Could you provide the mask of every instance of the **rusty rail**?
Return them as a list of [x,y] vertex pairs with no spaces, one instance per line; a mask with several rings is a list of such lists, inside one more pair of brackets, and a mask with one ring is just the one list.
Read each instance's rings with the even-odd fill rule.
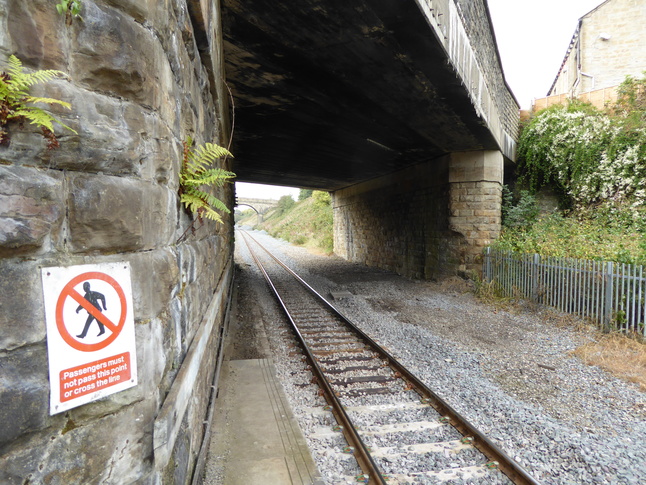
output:
[[243,237],[251,255],[263,274],[286,314],[301,346],[318,384],[322,389],[323,395],[332,408],[337,421],[343,426],[342,430],[349,444],[355,447],[355,455],[360,467],[369,477],[369,484],[383,484],[387,483],[371,456],[369,451],[351,422],[314,356],[275,286],[248,242],[248,237],[269,255],[272,259],[289,273],[306,289],[346,324],[356,336],[363,340],[369,348],[387,362],[397,376],[407,382],[410,388],[418,393],[424,403],[429,405],[445,417],[445,421],[470,440],[473,446],[489,459],[492,467],[496,467],[514,483],[518,485],[541,485],[531,475],[448,404],[384,349],[340,312],[295,272],[272,254],[250,235],[242,232]]

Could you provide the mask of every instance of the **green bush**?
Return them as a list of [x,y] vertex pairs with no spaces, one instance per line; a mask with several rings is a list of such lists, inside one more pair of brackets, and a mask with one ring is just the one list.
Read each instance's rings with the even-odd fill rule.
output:
[[621,218],[611,222],[604,216],[594,217],[587,210],[565,217],[558,213],[539,218],[532,226],[505,227],[500,236],[492,246],[497,248],[527,253],[537,253],[543,256],[566,257],[603,261],[614,261],[623,263],[646,264],[646,234],[640,224],[634,224],[627,228]]
[[298,199],[300,201],[304,200],[312,196],[313,190],[311,189],[300,189]]
[[279,214],[283,214],[294,206],[296,202],[294,200],[291,195],[285,195],[280,198],[277,203],[277,211],[275,211]]
[[331,197],[329,193],[330,192],[317,191],[313,191],[313,192],[312,196],[316,204],[320,206],[330,206],[331,204]]
[[579,209],[594,205],[610,205],[626,202],[636,208],[646,206],[646,118],[644,86],[646,82],[645,78],[637,80],[629,78],[621,85],[619,101],[610,111],[603,112],[587,104],[574,101],[567,106],[555,106],[542,111],[525,126],[519,139],[518,156],[518,167],[521,182],[533,192],[544,185],[549,185],[562,193],[572,208]]
[[539,213],[539,208],[535,196],[531,195],[528,190],[522,190],[516,201],[508,186],[506,184],[503,188],[502,221],[504,227],[525,227],[531,225],[537,220]]
[[329,194],[315,191],[312,196],[296,203],[285,203],[290,207],[282,211],[276,211],[267,217],[260,227],[264,229],[274,237],[281,238],[295,244],[303,245],[328,253],[333,252],[333,217]]

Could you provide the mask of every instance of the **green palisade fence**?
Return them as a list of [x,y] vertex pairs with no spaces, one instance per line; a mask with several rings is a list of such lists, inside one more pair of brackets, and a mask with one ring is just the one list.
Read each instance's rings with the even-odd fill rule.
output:
[[486,282],[492,282],[504,296],[518,296],[574,314],[595,321],[604,331],[617,330],[646,335],[644,318],[646,311],[646,279],[643,274],[643,266],[609,262],[553,257],[542,257],[537,254],[518,253],[487,248],[484,253],[483,268],[483,277]]

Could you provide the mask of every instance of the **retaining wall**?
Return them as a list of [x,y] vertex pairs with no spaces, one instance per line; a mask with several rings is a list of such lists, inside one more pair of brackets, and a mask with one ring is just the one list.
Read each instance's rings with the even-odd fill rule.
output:
[[[61,148],[49,151],[38,129],[30,125],[9,127],[10,145],[0,147],[0,441],[0,482],[4,484],[46,483],[65,484],[189,483],[202,439],[230,280],[233,237],[231,220],[221,225],[209,222],[182,236],[194,219],[179,205],[178,174],[182,157],[182,143],[190,134],[197,142],[212,141],[224,144],[227,138],[226,99],[215,80],[222,80],[218,2],[214,0],[102,0],[82,2],[81,19],[61,17],[52,0],[0,0],[0,63],[14,53],[28,69],[59,69],[68,76],[36,87],[33,93],[69,101],[73,109],[53,108],[53,113],[79,134],[56,128]],[[57,415],[49,416],[49,384],[41,267],[128,261],[131,266],[139,384],[135,387]],[[218,198],[233,206],[232,187],[217,191]]]

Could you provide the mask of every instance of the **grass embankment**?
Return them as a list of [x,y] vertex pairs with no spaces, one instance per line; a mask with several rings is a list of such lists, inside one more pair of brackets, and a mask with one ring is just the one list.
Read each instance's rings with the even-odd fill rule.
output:
[[543,256],[574,258],[598,261],[612,261],[621,263],[646,265],[646,229],[641,218],[628,222],[625,212],[618,209],[614,216],[601,210],[596,212],[592,210],[571,212],[566,215],[556,213],[539,217],[533,223],[520,227],[504,227],[500,237],[494,244],[496,248],[527,253],[537,253]]
[[264,230],[273,237],[282,239],[296,245],[303,246],[313,251],[328,254],[333,253],[333,215],[329,193],[315,191],[311,197],[295,202],[289,196],[290,202],[283,197],[279,202],[279,206],[265,215],[262,224],[257,224],[257,217],[253,211],[245,211],[244,216],[237,222],[244,224],[253,225],[255,229]]

